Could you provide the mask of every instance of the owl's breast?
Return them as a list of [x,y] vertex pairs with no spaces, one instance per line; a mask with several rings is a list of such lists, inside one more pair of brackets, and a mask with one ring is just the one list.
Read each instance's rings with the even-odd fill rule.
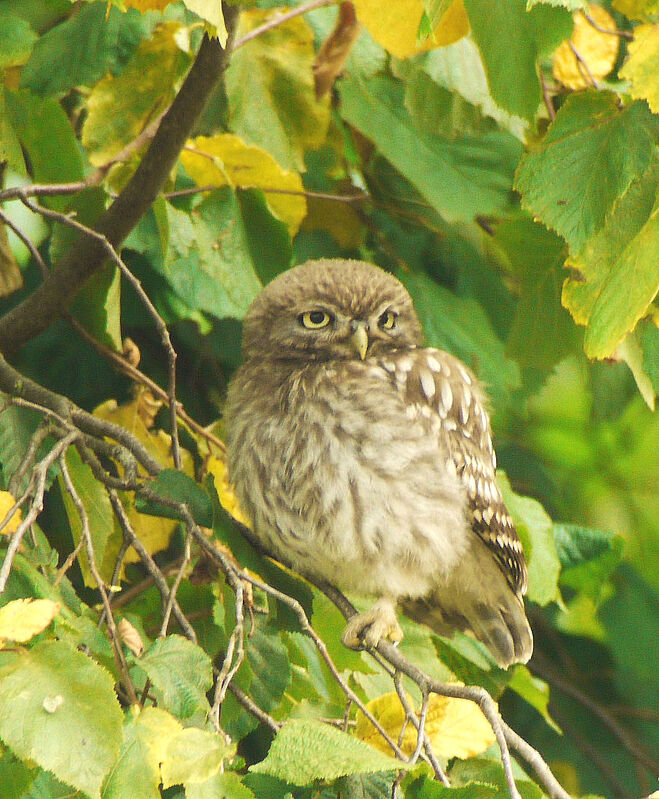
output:
[[365,594],[385,592],[393,596],[421,596],[448,573],[467,546],[466,493],[448,464],[439,436],[407,413],[404,401],[380,366],[359,362],[313,364],[287,375],[268,391],[266,385],[255,396],[256,376],[243,373],[232,385],[228,403],[228,442],[230,475],[240,502],[254,522],[254,530],[268,549],[299,570]]

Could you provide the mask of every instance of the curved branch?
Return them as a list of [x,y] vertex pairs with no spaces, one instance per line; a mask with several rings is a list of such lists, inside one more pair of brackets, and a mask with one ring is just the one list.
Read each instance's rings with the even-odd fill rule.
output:
[[[130,181],[112,204],[99,218],[93,228],[114,247],[118,247],[157,197],[219,78],[228,65],[232,42],[232,36],[239,12],[236,6],[224,5],[224,15],[230,35],[226,48],[222,49],[217,40],[204,37],[194,63],[173,103],[165,114],[148,150]],[[89,277],[101,268],[108,255],[101,241],[83,235],[41,285],[28,297],[0,320],[0,351],[6,354],[12,352],[44,330],[70,306],[78,290]]]

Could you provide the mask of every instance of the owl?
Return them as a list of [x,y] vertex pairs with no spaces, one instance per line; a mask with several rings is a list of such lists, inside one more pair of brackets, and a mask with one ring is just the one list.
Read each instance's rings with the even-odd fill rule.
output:
[[292,268],[269,283],[249,308],[243,327],[243,362],[230,382],[226,408],[229,475],[241,505],[253,522],[253,530],[266,550],[304,575],[329,581],[343,590],[374,599],[371,609],[350,619],[342,638],[347,647],[374,646],[383,638],[397,642],[403,636],[397,620],[397,608],[441,634],[465,629],[486,645],[501,668],[530,659],[533,642],[523,603],[528,574],[521,545],[495,479],[496,462],[484,392],[477,378],[460,360],[441,350],[423,347],[422,330],[408,292],[395,277],[370,263],[342,260],[317,260]]

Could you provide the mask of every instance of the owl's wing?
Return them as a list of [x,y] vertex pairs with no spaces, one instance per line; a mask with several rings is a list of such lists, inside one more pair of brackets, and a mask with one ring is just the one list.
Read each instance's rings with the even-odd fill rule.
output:
[[450,460],[466,490],[472,528],[493,554],[512,589],[519,595],[527,592],[527,569],[520,541],[495,479],[496,459],[492,444],[490,424],[485,405],[485,398],[477,379],[465,365],[445,351],[429,348],[395,350],[380,359],[381,366],[390,374],[398,389],[404,396],[410,414],[425,417],[431,427],[439,431],[448,452]]

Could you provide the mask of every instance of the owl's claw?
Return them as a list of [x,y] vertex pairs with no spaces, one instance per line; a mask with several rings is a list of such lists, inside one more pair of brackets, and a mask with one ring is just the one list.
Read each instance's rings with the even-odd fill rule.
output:
[[375,648],[382,639],[387,639],[396,645],[403,639],[403,632],[397,620],[394,603],[387,599],[379,599],[370,610],[352,617],[347,624],[341,640],[345,646],[352,649]]

